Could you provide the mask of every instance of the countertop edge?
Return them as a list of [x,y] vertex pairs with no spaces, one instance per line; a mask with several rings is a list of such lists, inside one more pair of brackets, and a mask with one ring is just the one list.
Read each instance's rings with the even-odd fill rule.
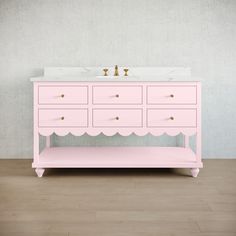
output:
[[186,76],[167,76],[169,77],[163,76],[145,76],[145,80],[143,76],[138,77],[138,76],[130,77],[109,78],[108,79],[94,76],[88,77],[90,76],[84,77],[77,77],[79,76],[72,77],[68,76],[54,77],[44,76],[40,76],[38,77],[31,77],[30,80],[32,82],[108,82],[106,83],[115,82],[201,82],[201,78],[200,77]]

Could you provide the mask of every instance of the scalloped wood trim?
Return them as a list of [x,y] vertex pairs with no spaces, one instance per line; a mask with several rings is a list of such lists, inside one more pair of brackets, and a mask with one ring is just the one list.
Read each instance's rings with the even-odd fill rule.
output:
[[75,136],[81,136],[85,134],[87,134],[91,136],[96,136],[102,134],[106,136],[112,136],[118,134],[119,134],[123,136],[128,136],[134,134],[138,136],[144,136],[148,134],[150,134],[154,136],[160,136],[166,134],[170,136],[175,136],[182,133],[184,135],[192,136],[196,133],[196,129],[171,129],[167,130],[165,129],[161,129],[155,130],[157,129],[150,130],[144,129],[146,130],[137,130],[127,129],[123,130],[119,129],[112,129],[106,130],[102,129],[102,130],[93,129],[89,130],[83,129],[62,129],[58,130],[49,128],[45,129],[41,129],[39,130],[39,134],[43,136],[49,136],[53,134],[54,133],[59,136],[65,136],[69,134],[71,134]]

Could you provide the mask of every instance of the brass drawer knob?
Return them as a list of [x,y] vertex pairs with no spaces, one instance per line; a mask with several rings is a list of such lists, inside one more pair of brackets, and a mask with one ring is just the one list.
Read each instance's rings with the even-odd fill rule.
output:
[[61,98],[64,98],[64,94],[61,94]]
[[119,98],[119,94],[116,94],[115,97]]
[[119,120],[119,117],[114,118],[117,120]]
[[64,117],[61,117],[61,120],[64,120]]
[[172,98],[175,96],[172,94],[169,96]]
[[174,117],[170,117],[170,120],[174,120]]

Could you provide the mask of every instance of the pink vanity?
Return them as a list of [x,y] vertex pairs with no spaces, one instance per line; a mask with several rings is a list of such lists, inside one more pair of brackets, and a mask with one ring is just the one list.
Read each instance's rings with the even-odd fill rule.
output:
[[[34,89],[34,158],[32,166],[39,177],[43,175],[45,168],[128,168],[190,168],[193,177],[197,176],[202,165],[201,156],[201,86],[200,82],[191,81],[190,68],[130,68],[128,77],[102,76],[102,68],[77,68],[45,68],[43,77],[32,78]],[[92,136],[103,134],[109,136],[119,133],[123,136],[127,136],[133,133],[140,136],[150,133],[155,136],[160,136],[165,133],[173,137],[180,133],[184,134],[184,146],[178,147],[50,147],[50,136],[54,133],[63,137],[69,133],[80,136],[86,133]],[[43,151],[39,153],[39,135],[46,136],[46,146]],[[191,135],[196,135],[196,154],[189,146],[189,139]],[[114,69],[110,68],[111,74]]]

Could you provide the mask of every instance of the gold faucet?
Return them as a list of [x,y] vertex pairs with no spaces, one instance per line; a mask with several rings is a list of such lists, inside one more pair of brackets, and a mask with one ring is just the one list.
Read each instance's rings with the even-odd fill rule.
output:
[[116,65],[115,68],[114,76],[119,76],[118,67],[118,65]]

